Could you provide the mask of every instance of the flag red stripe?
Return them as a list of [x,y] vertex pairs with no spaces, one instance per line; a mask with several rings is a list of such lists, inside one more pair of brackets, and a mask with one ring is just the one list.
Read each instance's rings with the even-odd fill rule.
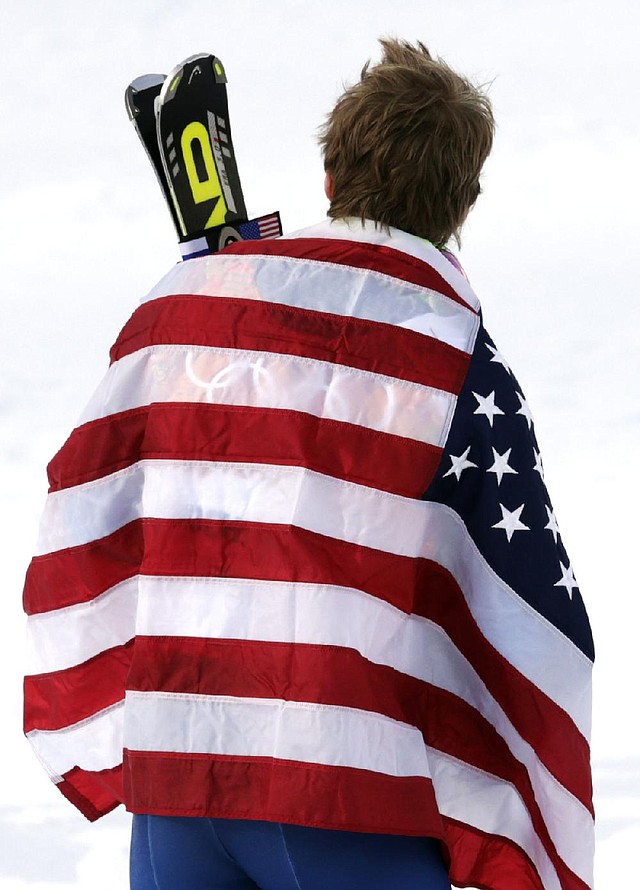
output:
[[478,890],[514,890],[514,888],[526,888],[526,890],[546,890],[533,863],[523,850],[508,839],[500,836],[490,835],[471,826],[466,825],[443,816],[446,840],[451,861],[449,868],[449,878],[455,886],[468,887],[472,886]]
[[114,768],[97,772],[85,771],[76,767],[65,774],[56,786],[68,800],[76,806],[89,821],[95,821],[115,808],[123,801],[122,777],[122,763]]
[[[352,769],[319,766],[305,769],[303,764],[274,761],[248,762],[239,758],[217,757],[215,765],[220,784],[216,789],[216,801],[224,818],[243,818],[237,812],[238,801],[246,799],[246,792],[256,781],[260,784],[256,796],[262,812],[268,799],[267,787],[275,779],[301,815],[308,813],[308,825],[318,825],[324,814],[327,825],[335,823],[335,807],[319,814],[315,804],[321,800],[347,800],[355,812],[363,812],[367,826],[371,820],[370,793],[383,793],[387,828],[375,826],[366,830],[382,833],[396,833],[443,838],[454,857],[449,877],[455,885],[507,890],[520,886],[544,890],[536,871],[524,852],[508,839],[487,834],[449,818],[438,816],[429,782],[425,780],[389,777]],[[153,753],[126,752],[124,772],[122,765],[97,773],[73,768],[56,787],[90,820],[94,821],[115,808],[123,799],[122,780],[130,793],[133,780],[137,791],[131,811],[161,815],[176,815],[176,811],[164,808],[156,802],[166,800],[173,788],[180,787],[194,794],[194,800],[201,801],[203,789],[210,776],[210,757],[206,755],[179,756]],[[563,867],[560,874],[563,890],[588,890],[588,886]],[[188,811],[183,815],[206,815],[208,801],[202,801],[202,808]],[[259,816],[251,809],[244,816],[284,821],[285,817]],[[352,826],[340,825],[343,830],[364,830],[359,823]],[[333,786],[338,768],[340,786]],[[224,799],[219,796],[224,789],[230,789]],[[445,860],[450,859],[444,847]]]
[[24,731],[29,732],[35,729],[50,731],[57,730],[78,722],[122,700],[130,665],[133,646],[133,640],[128,643],[102,652],[82,664],[60,671],[25,677]]
[[[526,886],[532,890],[545,890],[536,870],[524,851],[505,837],[491,836],[438,814],[431,782],[426,779],[387,776],[362,770],[264,758],[244,758],[220,755],[184,755],[153,752],[125,751],[124,776],[128,805],[132,812],[156,815],[205,816],[223,818],[247,818],[307,825],[323,828],[441,838],[453,853],[454,863],[451,880],[460,885],[505,890]],[[586,890],[586,886],[558,861],[563,890]],[[176,800],[173,791],[178,786],[183,792],[181,799],[193,802],[191,807],[166,807],[166,800]],[[382,810],[371,807],[371,799],[385,800]]]
[[463,385],[470,359],[468,354],[440,340],[394,325],[248,299],[184,295],[176,295],[141,304],[123,329],[111,351],[112,362],[143,348],[160,344],[182,344],[262,351],[306,357],[406,380],[457,394]]
[[[443,817],[446,841],[451,852],[452,864],[450,868],[450,879],[455,886],[479,888],[478,890],[513,890],[524,887],[528,890],[545,890],[535,867],[524,851],[510,840],[501,836],[491,835],[447,817]],[[562,863],[559,859],[556,864],[562,890],[589,890],[588,886]]]
[[427,489],[441,460],[442,450],[435,446],[348,423],[319,418],[303,412],[201,403],[162,403],[130,410],[85,424],[75,430],[49,465],[50,492],[93,480],[121,469],[141,459],[222,460],[301,466],[332,476],[409,497],[420,497]]
[[353,242],[341,239],[333,239],[329,238],[309,238],[279,239],[272,242],[249,241],[237,242],[226,248],[223,253],[286,257],[300,259],[314,260],[386,274],[400,280],[433,290],[468,308],[470,308],[451,285],[434,269],[424,261],[390,247],[362,242]]
[[[589,762],[589,747],[566,713],[517,671],[481,635],[454,579],[441,567],[431,561],[398,556],[315,534],[298,528],[253,523],[148,519],[132,523],[107,538],[84,546],[33,559],[24,592],[27,611],[39,612],[87,600],[136,573],[130,561],[132,553],[141,552],[144,537],[146,557],[139,570],[142,574],[255,578],[354,586],[409,613],[419,614],[440,625],[475,669],[521,735],[534,747],[543,763],[573,795],[590,808],[591,789],[585,764]],[[559,737],[568,740],[562,747],[552,742]],[[90,596],[92,579],[99,584]],[[66,563],[73,567],[72,574],[67,573]]]
[[33,558],[27,571],[23,595],[23,606],[27,615],[38,614],[89,601],[119,583],[139,573],[143,557],[145,527],[153,526],[157,520],[143,520],[129,523],[105,538],[80,546],[57,551]]
[[[364,770],[265,758],[242,758],[219,755],[183,755],[125,750],[124,777],[128,808],[135,813],[258,819],[268,821],[291,821],[290,814],[295,811],[301,824],[339,829],[417,835],[438,836],[442,831],[442,823],[437,811],[432,784],[427,778],[389,776]],[[191,807],[166,808],[166,800],[175,800],[175,787],[181,788],[180,800],[193,802]],[[384,800],[383,809],[371,808],[371,800]]]

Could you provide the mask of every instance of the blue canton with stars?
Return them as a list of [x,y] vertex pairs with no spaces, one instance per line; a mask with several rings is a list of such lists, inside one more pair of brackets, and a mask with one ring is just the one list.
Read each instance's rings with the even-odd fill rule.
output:
[[529,408],[515,377],[481,325],[464,387],[460,395],[441,463],[424,499],[445,504],[457,512],[484,558],[498,575],[533,608],[552,623],[592,660],[594,656],[593,640],[584,605],[563,544],[543,478],[543,469]]

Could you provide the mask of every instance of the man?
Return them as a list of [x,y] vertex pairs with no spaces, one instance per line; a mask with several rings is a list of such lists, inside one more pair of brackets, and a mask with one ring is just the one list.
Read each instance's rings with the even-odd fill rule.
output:
[[487,96],[419,45],[383,39],[383,56],[336,104],[322,133],[330,220],[282,239],[235,244],[221,253],[181,264],[163,279],[128,321],[112,351],[112,366],[77,428],[49,467],[51,492],[24,594],[36,655],[26,686],[26,731],[60,790],[91,820],[123,802],[134,815],[131,882],[134,887],[380,888],[472,886],[501,890],[591,887],[593,824],[588,747],[592,645],[589,624],[543,481],[542,465],[526,400],[507,364],[483,328],[478,301],[446,243],[456,237],[479,192],[479,175],[492,143],[494,121]]

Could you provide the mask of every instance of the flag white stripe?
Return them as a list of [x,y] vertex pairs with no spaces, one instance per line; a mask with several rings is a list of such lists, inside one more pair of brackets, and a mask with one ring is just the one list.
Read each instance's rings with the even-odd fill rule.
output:
[[293,525],[337,539],[399,555],[429,558],[446,567],[456,580],[482,633],[510,663],[564,709],[587,739],[590,725],[590,661],[563,634],[525,603],[493,572],[477,549],[459,516],[441,504],[410,499],[333,478],[299,467],[217,462],[145,460],[101,479],[50,494],[45,506],[37,551],[38,555],[100,539],[135,519],[146,517],[173,519],[201,518]]
[[[439,293],[417,285],[401,281],[386,274],[320,261],[274,256],[228,255],[224,253],[187,260],[175,266],[141,302],[178,294],[204,295],[212,297],[252,299],[295,307],[401,326],[428,335],[470,354],[472,350],[479,324],[479,316],[470,309]],[[443,259],[455,271],[454,267]]]
[[241,756],[267,756],[281,759],[363,769],[394,776],[430,776],[422,735],[416,728],[376,713],[347,707],[270,699],[128,691],[126,695],[124,745],[128,750],[223,754]]
[[26,674],[30,676],[64,670],[80,664],[109,649],[123,645],[135,636],[138,587],[138,576],[116,585],[91,601],[28,616],[27,621]]
[[33,730],[27,733],[27,737],[45,768],[54,781],[59,781],[64,774],[76,767],[89,771],[100,771],[116,767],[122,762],[123,752],[123,734],[124,700],[76,724],[57,730]]
[[324,361],[269,352],[180,345],[162,345],[144,348],[124,357],[110,367],[78,422],[85,423],[122,411],[158,402],[203,402],[274,409],[288,409],[405,437],[442,447],[446,441],[456,403],[456,396],[444,391],[403,380]]
[[379,227],[372,220],[365,220],[364,226],[360,219],[335,220],[328,218],[318,224],[282,236],[283,240],[298,238],[324,238],[332,240],[344,240],[391,247],[425,262],[438,272],[467,303],[476,310],[480,309],[480,304],[468,281],[450,261],[431,243],[394,227],[390,227],[391,239],[383,228]]
[[533,828],[530,816],[516,789],[505,781],[478,769],[438,750],[428,747],[427,751],[439,810],[442,815],[476,828],[481,832],[508,838],[527,853],[539,874],[545,890],[562,890],[557,873],[548,855]]

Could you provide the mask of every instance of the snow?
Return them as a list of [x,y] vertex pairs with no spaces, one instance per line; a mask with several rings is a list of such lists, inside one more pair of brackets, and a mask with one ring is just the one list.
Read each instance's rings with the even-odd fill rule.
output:
[[636,632],[640,611],[635,567],[640,413],[636,381],[640,379],[638,218],[640,125],[637,114],[637,38],[640,10],[624,0],[555,0],[516,4],[503,0],[461,0],[454,4],[405,0],[325,0],[321,2],[240,0],[229,5],[132,0],[87,6],[79,1],[8,0],[1,57],[4,162],[0,168],[0,209],[6,233],[2,243],[2,324],[0,328],[0,494],[5,588],[0,611],[5,636],[0,655],[5,774],[0,802],[0,890],[63,890],[127,886],[128,815],[119,811],[90,826],[51,786],[20,734],[23,631],[20,594],[46,489],[44,466],[65,438],[106,366],[108,348],[135,304],[178,257],[171,223],[150,168],[124,112],[123,91],[132,78],[148,71],[167,71],[190,53],[209,50],[221,56],[228,70],[233,133],[249,211],[253,216],[279,209],[287,231],[315,222],[325,214],[322,167],[315,141],[316,128],[342,88],[377,51],[376,36],[390,33],[423,41],[457,68],[490,85],[499,125],[494,154],[487,165],[482,194],[465,230],[462,259],[483,305],[488,328],[519,378],[533,411],[555,512],[592,619],[597,646],[593,748],[598,825],[596,875],[599,887],[631,888],[640,833],[640,735],[633,702]]

